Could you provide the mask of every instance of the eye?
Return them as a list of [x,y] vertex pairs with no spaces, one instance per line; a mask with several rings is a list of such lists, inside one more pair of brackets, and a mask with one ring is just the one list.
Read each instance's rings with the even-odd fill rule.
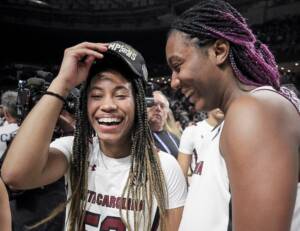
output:
[[102,95],[96,94],[91,94],[90,97],[94,99],[98,99],[102,98]]
[[89,97],[93,99],[99,99],[103,97],[103,93],[102,95],[101,92],[96,91],[92,91],[91,93],[90,91]]
[[123,99],[127,98],[129,94],[127,93],[129,92],[123,91],[118,91],[117,93],[116,91],[115,97],[119,99]]
[[123,99],[127,97],[127,95],[123,94],[117,94],[116,97],[120,99]]
[[180,72],[180,68],[181,64],[179,63],[176,63],[172,64],[172,69],[176,72]]

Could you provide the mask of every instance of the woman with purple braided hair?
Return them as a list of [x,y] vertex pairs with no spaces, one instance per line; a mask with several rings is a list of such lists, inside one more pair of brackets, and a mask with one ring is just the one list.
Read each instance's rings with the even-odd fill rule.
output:
[[291,230],[295,231],[300,229],[300,187],[299,180],[300,112],[299,101],[293,92],[280,86],[280,78],[274,57],[267,46],[258,41],[248,26],[244,18],[227,2],[219,0],[205,0],[183,13],[173,24],[168,36],[166,47],[166,59],[172,71],[171,87],[181,90],[197,110],[210,110],[214,108],[220,108],[225,114],[225,120],[221,125],[215,128],[208,144],[200,155],[196,165],[179,230],[184,231],[202,230],[207,231],[223,231],[227,230],[250,231],[286,231]]

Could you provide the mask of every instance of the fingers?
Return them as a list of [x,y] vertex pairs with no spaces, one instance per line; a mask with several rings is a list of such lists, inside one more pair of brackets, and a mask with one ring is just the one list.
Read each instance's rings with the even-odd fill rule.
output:
[[84,62],[88,67],[89,69],[95,59],[93,56],[88,56],[84,61]]
[[99,59],[103,58],[103,54],[98,52],[97,51],[86,48],[76,48],[72,47],[65,50],[65,56],[71,56],[75,57],[78,61],[83,61],[85,57],[91,56],[95,58],[99,58]]
[[75,48],[83,49],[81,48],[93,50],[99,52],[99,53],[106,52],[108,48],[108,44],[106,43],[94,43],[88,42],[85,42],[78,44],[73,47],[73,48],[77,49]]
[[81,83],[87,78],[89,70],[92,64],[95,59],[102,59],[104,55],[108,48],[108,44],[104,43],[99,43],[83,42],[72,47],[65,49],[64,53],[64,57],[57,77],[59,77],[60,84],[65,86],[65,88],[69,90]]
[[66,49],[65,51],[65,55],[68,56],[72,56],[76,57],[78,61],[86,61],[84,60],[88,57],[93,57],[97,59],[99,59],[103,58],[103,54],[102,53],[106,52],[108,48],[108,44],[104,43],[98,43],[84,42],[71,47]]

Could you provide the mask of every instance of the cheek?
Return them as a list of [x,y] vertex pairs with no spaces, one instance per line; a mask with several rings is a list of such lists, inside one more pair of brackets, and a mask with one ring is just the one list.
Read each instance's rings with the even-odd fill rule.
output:
[[155,109],[150,109],[148,112],[148,116],[149,118],[153,117],[154,112],[155,114]]
[[[134,108],[131,112],[131,119],[130,119],[132,123],[133,124],[135,120],[135,112]],[[131,126],[132,126],[132,125],[131,124]]]
[[189,69],[189,74],[188,72],[190,80],[195,81],[195,82],[199,81],[201,76],[202,70],[203,69],[196,67],[198,68],[193,68]]
[[88,114],[91,114],[93,110],[94,106],[93,102],[90,100],[88,100],[87,104],[87,108]]
[[93,115],[96,111],[98,107],[96,102],[91,100],[88,100],[87,105],[87,112],[89,120],[91,120],[91,119]]
[[88,102],[87,107],[87,115],[90,123],[92,123],[92,118],[91,120],[92,116],[92,109],[90,108],[92,108],[90,104]]
[[163,109],[162,112],[162,114],[163,112],[162,117],[166,119],[168,117],[168,113],[167,109]]
[[152,108],[148,108],[147,111],[149,113],[153,113],[154,109],[154,107],[150,107]]
[[127,103],[123,104],[125,109],[127,109],[128,113],[128,117],[131,124],[134,122],[135,116],[135,102],[132,100],[128,101]]
[[196,79],[197,81],[197,76],[199,73],[198,71],[192,68],[192,66],[187,66],[183,68],[182,68],[179,74],[178,75],[180,80],[190,84],[191,83],[195,81]]
[[133,128],[135,123],[135,113],[136,112],[132,111],[130,112],[130,116],[128,116],[128,119],[127,126],[126,126],[128,131],[130,132]]
[[184,69],[183,67],[183,73],[182,73],[187,81],[196,82],[194,83],[201,82],[202,77],[207,75],[206,70],[206,66],[207,64],[196,58],[190,61],[192,62],[187,63],[185,67]]

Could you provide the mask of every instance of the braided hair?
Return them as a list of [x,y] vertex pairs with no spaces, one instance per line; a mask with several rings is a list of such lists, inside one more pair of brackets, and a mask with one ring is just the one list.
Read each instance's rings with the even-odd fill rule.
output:
[[224,39],[228,41],[230,45],[229,56],[229,62],[233,70],[235,77],[242,83],[246,85],[257,86],[257,87],[267,85],[271,86],[290,101],[297,109],[300,113],[300,101],[294,92],[290,89],[284,86],[280,86],[280,76],[275,59],[273,55],[266,45],[259,41],[248,26],[244,17],[233,7],[225,1],[221,0],[201,0],[198,4],[184,12],[178,19],[173,22],[169,35],[174,31],[180,31],[186,34],[190,39],[194,38],[198,38],[198,46],[202,47],[219,39]]
[[257,40],[241,14],[227,2],[220,0],[202,0],[200,3],[186,11],[172,24],[171,31],[180,31],[185,33],[191,38],[199,38],[199,47],[218,39],[226,39],[230,44],[229,61],[236,77],[240,82],[246,85],[258,86],[269,85],[278,91],[280,88],[280,75],[277,68],[275,58],[266,45]]
[[[107,70],[117,70],[132,83],[135,99],[135,119],[131,134],[132,143],[130,152],[131,158],[131,165],[127,182],[123,191],[123,197],[130,200],[137,202],[144,200],[146,206],[142,206],[142,211],[144,218],[152,217],[152,203],[154,195],[157,202],[162,226],[163,228],[166,206],[166,188],[163,174],[157,153],[153,143],[152,133],[148,124],[145,97],[144,83],[141,78],[132,77],[133,73],[129,73],[117,62],[102,62],[104,66],[97,69],[97,73]],[[89,87],[92,78],[91,76],[83,86],[82,86],[78,112],[76,116],[77,122],[74,136],[73,153],[70,174],[71,189],[72,193],[69,214],[69,225],[68,230],[82,229],[84,221],[86,203],[87,199],[87,182],[89,151],[89,147],[95,134],[93,129],[88,121],[87,106],[87,98]],[[134,212],[133,230],[137,230],[140,225],[141,221],[139,214],[140,210],[140,206],[133,206]],[[123,222],[126,226],[128,230],[132,230],[129,223],[128,207],[126,210],[126,219],[120,209],[120,214]],[[151,230],[151,219],[144,219],[149,221],[144,225],[144,230]]]

